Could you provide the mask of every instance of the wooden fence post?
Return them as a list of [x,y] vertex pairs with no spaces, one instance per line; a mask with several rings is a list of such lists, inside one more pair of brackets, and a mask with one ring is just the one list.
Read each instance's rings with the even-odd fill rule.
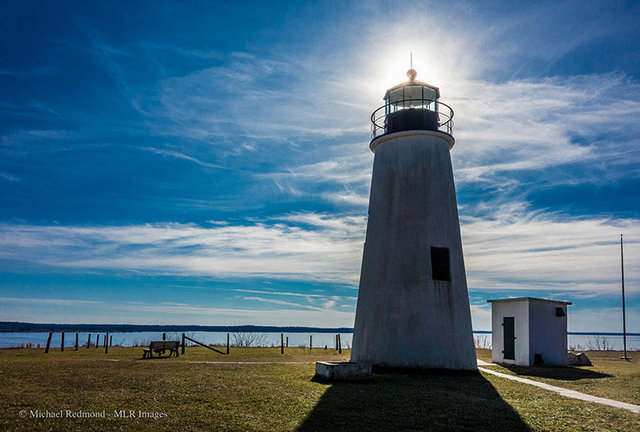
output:
[[335,349],[338,350],[338,334],[336,334],[335,339]]
[[49,333],[45,350],[45,353],[47,353],[49,352],[50,344],[52,337],[52,332],[49,332]]
[[312,350],[312,335],[310,335],[310,350]]
[[91,340],[91,335],[89,332],[87,342],[87,348],[91,347],[90,346]]
[[162,340],[165,341],[166,339],[166,333],[163,333],[162,336]]
[[64,350],[64,332],[61,332],[61,352],[65,351]]
[[286,338],[286,348],[288,348],[288,335]]
[[230,342],[230,337],[228,332],[227,334],[227,339],[226,350],[226,354],[229,354]]
[[338,342],[339,354],[342,354],[341,341],[341,336],[342,335],[338,334]]
[[113,346],[112,343],[112,336],[111,334],[109,341],[109,346]]
[[97,349],[99,345],[99,341],[100,335],[98,334],[96,334],[96,341],[95,348]]
[[105,341],[104,348],[105,346],[105,354],[109,354],[108,353],[109,342],[108,344],[109,337],[109,333],[107,332],[104,339]]
[[74,348],[77,352],[78,348],[78,338],[79,336],[77,332],[75,335],[75,344]]
[[282,333],[281,334],[281,354],[284,354],[284,337]]
[[183,356],[185,353],[185,335],[186,334],[182,333],[182,344],[181,349]]

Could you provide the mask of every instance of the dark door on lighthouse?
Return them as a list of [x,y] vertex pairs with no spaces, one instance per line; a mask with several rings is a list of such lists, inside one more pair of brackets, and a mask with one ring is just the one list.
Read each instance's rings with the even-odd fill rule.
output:
[[503,317],[503,335],[504,339],[503,344],[503,358],[515,360],[515,332],[514,317]]

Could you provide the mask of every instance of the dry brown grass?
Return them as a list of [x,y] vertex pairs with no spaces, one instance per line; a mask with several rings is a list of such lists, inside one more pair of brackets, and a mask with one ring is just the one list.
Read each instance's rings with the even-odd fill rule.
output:
[[[217,354],[204,348],[190,348],[184,357],[143,361],[141,348],[114,348],[105,356],[103,350],[90,349],[54,351],[46,355],[38,349],[0,350],[0,397],[3,402],[0,412],[0,430],[154,430],[284,431],[289,430],[548,430],[640,430],[639,416],[620,410],[565,398],[539,389],[492,376],[443,374],[376,374],[371,382],[327,384],[311,381],[317,359],[346,360],[350,353],[346,349],[341,356],[334,350],[307,350],[291,348],[282,356],[278,348],[234,348],[229,356]],[[88,412],[105,411],[105,419],[32,418],[30,412],[36,410],[54,412],[67,410]],[[168,417],[159,420],[115,417],[114,411],[128,410],[163,413]]]

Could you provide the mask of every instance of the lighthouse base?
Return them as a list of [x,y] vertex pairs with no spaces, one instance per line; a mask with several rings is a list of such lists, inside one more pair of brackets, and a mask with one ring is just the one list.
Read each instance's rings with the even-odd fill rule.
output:
[[350,381],[371,379],[372,374],[372,369],[371,364],[351,362],[316,362],[316,378],[332,381]]

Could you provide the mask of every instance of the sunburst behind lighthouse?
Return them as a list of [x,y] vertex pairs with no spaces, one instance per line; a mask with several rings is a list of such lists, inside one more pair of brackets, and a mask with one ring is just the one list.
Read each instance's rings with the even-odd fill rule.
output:
[[452,132],[454,110],[440,101],[439,88],[417,80],[417,73],[412,67],[407,73],[409,80],[386,91],[384,105],[371,114],[373,136],[369,148],[375,153],[369,205],[369,216],[362,263],[351,360],[379,366],[422,369],[433,368],[477,370],[468,295],[450,151],[455,142]]

